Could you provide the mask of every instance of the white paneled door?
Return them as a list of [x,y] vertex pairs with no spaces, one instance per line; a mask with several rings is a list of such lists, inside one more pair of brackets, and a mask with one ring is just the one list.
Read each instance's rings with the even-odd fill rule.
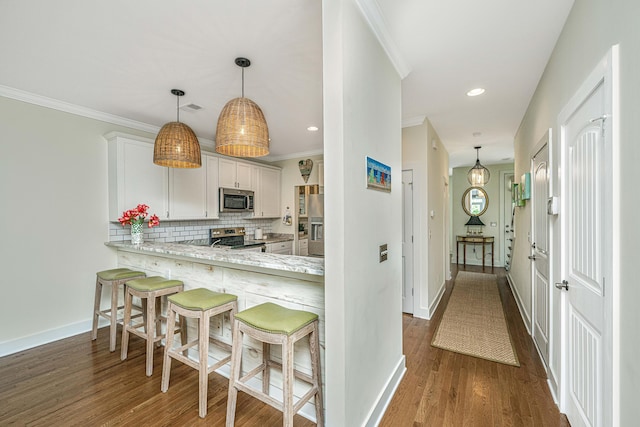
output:
[[544,361],[548,366],[549,360],[548,356],[549,346],[550,298],[551,292],[549,280],[549,233],[547,209],[547,201],[549,193],[549,131],[538,145],[539,149],[532,159],[533,192],[532,197],[532,241],[531,245],[533,304],[533,338]]
[[613,379],[612,356],[613,339],[611,300],[612,251],[611,232],[613,180],[612,175],[612,116],[611,112],[612,84],[609,64],[604,65],[586,81],[561,115],[562,149],[562,241],[561,282],[555,284],[565,293],[564,343],[565,371],[563,388],[564,407],[572,427],[587,426],[599,427],[612,425],[612,383]]
[[402,312],[413,314],[414,310],[413,285],[413,190],[413,170],[403,170],[402,175],[403,203],[403,233],[402,256],[403,281],[402,304]]

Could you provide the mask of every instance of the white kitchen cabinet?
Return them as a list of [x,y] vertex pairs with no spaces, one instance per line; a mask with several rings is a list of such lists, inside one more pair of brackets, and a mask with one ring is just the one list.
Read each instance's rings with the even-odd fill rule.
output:
[[320,187],[324,187],[324,162],[323,160],[317,162],[318,174],[318,184]]
[[281,170],[263,167],[258,167],[254,170],[257,174],[254,207],[254,217],[267,218],[276,218],[280,216],[280,192]]
[[288,255],[293,255],[292,246],[293,241],[284,241],[286,242],[268,243],[266,245],[266,252],[269,253]]
[[202,167],[191,169],[167,168],[153,164],[153,140],[137,137],[133,138],[116,132],[104,136],[108,140],[109,170],[109,221],[116,221],[123,211],[134,208],[141,203],[148,205],[150,214],[156,214],[162,220],[218,219],[218,157],[202,153]]
[[206,167],[207,193],[206,200],[207,198],[206,207],[206,215],[207,219],[215,219],[219,218],[219,185],[218,181],[219,177],[219,161],[218,157],[208,155],[203,157],[203,167]]
[[226,188],[233,188],[247,190],[254,190],[253,183],[252,165],[247,163],[239,162],[223,158],[219,158],[219,172],[218,177],[219,183],[219,187]]
[[167,219],[169,215],[168,194],[168,169],[154,164],[153,159],[153,141],[141,138],[137,140],[129,138],[117,132],[112,132],[105,136],[108,142],[108,173],[109,195],[109,221],[116,221],[122,214],[126,210],[135,208],[139,204],[148,204],[150,214],[156,214],[161,219]]
[[218,218],[218,157],[202,154],[202,167],[190,169],[169,168],[169,220],[180,220],[210,218]]
[[299,246],[298,255],[303,256],[308,256],[308,238],[304,238],[306,239],[300,239],[298,242]]

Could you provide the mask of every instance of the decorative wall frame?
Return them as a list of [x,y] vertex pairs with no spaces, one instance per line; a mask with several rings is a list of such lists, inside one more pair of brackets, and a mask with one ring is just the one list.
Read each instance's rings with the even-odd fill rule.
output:
[[369,157],[366,157],[366,176],[367,188],[387,192],[391,192],[391,167]]

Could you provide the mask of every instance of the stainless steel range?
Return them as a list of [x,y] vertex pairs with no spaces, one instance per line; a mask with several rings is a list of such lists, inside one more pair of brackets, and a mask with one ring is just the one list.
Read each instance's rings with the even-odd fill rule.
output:
[[244,227],[231,227],[229,228],[224,228],[210,229],[210,244],[212,247],[221,246],[236,250],[250,250],[258,252],[266,252],[266,247],[265,243],[245,243],[245,231]]

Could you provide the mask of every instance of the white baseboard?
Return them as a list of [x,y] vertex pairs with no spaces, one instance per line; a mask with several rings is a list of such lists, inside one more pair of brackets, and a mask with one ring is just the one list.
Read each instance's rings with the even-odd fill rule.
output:
[[441,301],[446,289],[446,282],[443,282],[433,302],[429,307],[429,319],[431,318],[437,309]]
[[[31,335],[0,343],[0,357],[5,356],[36,347],[66,338],[90,331],[92,327],[92,320],[83,321]],[[104,324],[100,325],[108,325],[108,321],[104,320]]]
[[374,406],[368,414],[367,421],[362,425],[368,427],[378,426],[380,422],[406,371],[406,359],[403,354],[394,371],[389,378],[384,388],[379,395]]
[[517,306],[524,323],[526,329],[529,335],[532,335],[531,326],[531,320],[527,314],[520,297],[514,284],[510,272],[506,276],[508,282],[516,301]]

